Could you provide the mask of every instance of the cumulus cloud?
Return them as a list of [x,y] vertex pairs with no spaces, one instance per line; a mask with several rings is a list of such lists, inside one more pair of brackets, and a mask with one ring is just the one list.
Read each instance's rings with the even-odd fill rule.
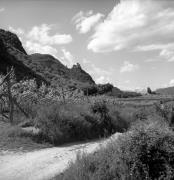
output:
[[174,43],[170,43],[166,44],[152,44],[148,45],[138,46],[135,48],[135,51],[151,51],[158,50],[169,49],[173,48],[174,44]]
[[162,88],[173,87],[174,85],[174,79],[171,79],[168,83],[163,85]]
[[16,29],[11,26],[9,26],[9,31],[10,31],[20,36],[20,35],[24,35],[24,30],[22,28],[18,28]]
[[173,14],[174,6],[170,6],[168,7],[163,5],[167,2],[169,4],[174,2],[170,1],[163,1],[149,0],[145,1],[137,0],[120,0],[113,9],[108,15],[103,22],[99,23],[95,28],[95,32],[92,36],[90,41],[88,45],[88,49],[94,52],[105,52],[116,51],[125,48],[131,47],[139,43],[143,43],[146,39],[153,40],[158,39],[163,37],[164,38],[172,36],[174,29],[174,12]]
[[[56,48],[57,45],[61,45],[70,43],[72,40],[72,39],[71,35],[67,34],[62,34],[56,33],[52,35],[50,35],[50,31],[53,30],[54,30],[52,25],[43,24],[41,25],[32,27],[30,31],[24,31],[24,29],[20,28],[15,28],[11,26],[9,26],[9,30],[17,34],[23,43],[26,49],[29,53],[35,53],[50,54],[56,57],[57,57],[58,53],[57,49]],[[70,64],[70,54],[69,56],[68,65]],[[64,53],[67,54],[66,52],[64,49]]]
[[165,49],[160,52],[160,56],[163,57],[169,61],[167,62],[174,62],[174,48],[173,50],[169,50]]
[[170,80],[169,84],[170,86],[174,86],[174,79]]
[[155,60],[161,60],[160,58],[163,58],[169,62],[173,62],[174,60],[174,43],[170,43],[166,44],[153,44],[149,45],[139,46],[135,48],[135,51],[153,51],[155,50],[160,51],[159,54],[159,58],[157,59]]
[[136,64],[132,64],[128,61],[124,61],[123,65],[120,69],[120,72],[123,73],[128,72],[132,72],[138,69],[139,67],[140,66]]
[[38,43],[30,41],[26,41],[26,42],[25,46],[30,53],[39,53],[46,54],[50,54],[56,57],[57,55],[57,50],[51,46],[47,45],[42,45]]
[[95,26],[98,24],[104,15],[100,13],[94,14],[93,15],[93,11],[88,11],[90,12],[85,13],[82,11],[81,11],[75,15],[72,20],[74,23],[79,33],[84,34],[88,32]]
[[85,66],[84,68],[85,68],[90,75],[92,75],[92,77],[96,80],[94,81],[98,84],[102,84],[106,83],[111,82],[111,81],[110,77],[113,72],[113,69],[106,70],[97,66],[93,63],[90,61],[86,59],[82,59],[84,60],[82,61]]
[[51,25],[43,24],[40,26],[34,26],[28,34],[28,36],[27,34],[28,39],[33,39],[31,40],[36,41],[40,43],[45,45],[46,44],[52,45],[59,44],[57,45],[63,44],[67,44],[71,42],[72,40],[72,39],[71,35],[67,34],[61,34],[57,33],[53,35],[50,35],[49,33],[52,28],[51,28],[52,26]]
[[74,63],[75,65],[75,60],[73,55],[68,51],[64,48],[62,49],[63,55],[63,57],[61,57],[62,63],[68,66],[69,68],[73,66]]
[[101,77],[96,78],[95,82],[98,84],[103,84],[107,83],[111,81],[109,77],[103,76],[99,76]]
[[111,73],[111,71],[102,69],[102,68],[97,67],[97,66],[92,63],[91,64],[91,71],[90,69],[91,74],[96,74],[100,76],[105,76],[106,77],[110,75]]

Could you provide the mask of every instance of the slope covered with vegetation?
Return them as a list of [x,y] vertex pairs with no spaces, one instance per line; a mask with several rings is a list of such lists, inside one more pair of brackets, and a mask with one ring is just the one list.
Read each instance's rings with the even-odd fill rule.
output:
[[172,180],[174,177],[173,170],[174,172],[174,133],[164,124],[152,122],[150,124],[146,123],[139,124],[139,127],[133,129],[129,132],[121,136],[116,140],[109,143],[107,147],[101,149],[96,153],[88,155],[84,154],[78,156],[76,162],[71,164],[69,168],[62,174],[55,178],[57,180],[112,180],[116,179],[121,180],[129,179],[134,180],[139,180],[146,179],[150,180],[161,179]]
[[[31,69],[23,64],[22,62],[17,59],[16,59],[14,55],[9,53],[8,50],[9,48],[13,48],[5,44],[4,40],[0,38],[0,74],[6,74],[8,70],[9,70],[13,67],[15,72],[16,78],[18,81],[24,79],[36,79],[36,80],[40,85],[43,82],[47,84],[49,83],[43,78],[43,77],[39,75]],[[22,53],[21,51],[20,53]]]
[[174,87],[169,87],[165,88],[157,89],[156,92],[163,95],[174,95]]
[[84,83],[87,84],[95,84],[94,80],[92,79],[90,75],[83,70],[79,64],[75,65],[71,68],[68,68],[62,64],[59,60],[50,55],[44,54],[36,54],[28,55],[24,49],[18,37],[14,34],[8,31],[2,30],[1,28],[0,33],[1,46],[0,48],[2,53],[0,58],[1,62],[1,66],[0,73],[5,73],[7,68],[9,68],[13,66],[16,70],[16,74],[23,74],[21,76],[17,75],[17,78],[21,79],[23,77],[22,76],[31,79],[35,78],[44,82],[48,82],[51,84],[57,84],[61,83],[63,86],[68,85],[73,85],[77,87]]
[[108,95],[116,97],[133,97],[141,95],[133,92],[124,92],[117,88],[112,86],[111,84],[97,85],[95,83],[91,76],[81,68],[80,64],[73,65],[71,69],[62,64],[59,60],[52,56],[47,54],[39,54],[39,53],[28,55],[24,49],[21,42],[17,36],[11,32],[0,29],[0,52],[1,50],[0,59],[1,64],[0,69],[0,74],[6,74],[7,70],[13,67],[15,71],[15,73],[17,80],[26,79],[35,79],[40,85],[43,81],[46,84],[51,84],[53,87],[58,85],[67,89],[81,89],[84,93],[86,95],[109,94]]
[[[133,118],[134,120],[132,124],[127,132],[122,134],[118,139],[114,139],[106,146],[102,147],[96,152],[92,154],[79,154],[76,161],[71,163],[68,169],[63,173],[59,175],[53,179],[60,180],[112,180],[116,179],[121,180],[129,179],[134,180],[139,180],[146,179],[150,180],[161,179],[172,180],[174,177],[174,133],[172,129],[174,125],[174,111],[172,112],[168,105],[166,104],[164,109],[156,108],[154,114],[150,109],[141,111]],[[171,111],[173,114],[171,117]],[[166,110],[170,109],[170,111]],[[173,106],[172,104],[169,105]]]

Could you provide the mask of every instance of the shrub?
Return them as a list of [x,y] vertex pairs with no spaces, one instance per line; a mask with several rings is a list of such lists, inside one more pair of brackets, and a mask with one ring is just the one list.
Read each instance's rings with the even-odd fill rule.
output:
[[111,118],[109,115],[109,110],[106,105],[105,101],[97,101],[99,102],[94,102],[96,103],[92,104],[90,108],[91,108],[92,113],[97,114],[99,115],[98,126],[99,129],[100,127],[102,137],[104,135],[106,135],[111,134],[113,131],[113,127],[114,129]]
[[5,135],[6,133],[7,139],[8,137],[11,138],[16,139],[22,137],[20,138],[24,137],[26,138],[27,137],[28,137],[34,140],[35,136],[32,132],[28,132],[17,126],[11,126],[10,128],[6,129]]
[[174,123],[174,109],[173,104],[169,104],[165,103],[164,105],[161,101],[161,104],[155,104],[155,109],[157,114],[163,118],[169,125],[173,127]]
[[150,87],[147,87],[147,92],[148,94],[152,94],[152,91]]
[[44,139],[54,144],[60,144],[66,142],[85,139],[90,138],[90,131],[91,125],[89,122],[85,121],[84,117],[82,117],[77,109],[76,110],[71,108],[71,110],[69,109],[71,105],[58,104],[56,104],[49,107],[45,107],[45,106],[41,107],[39,111],[38,112],[35,122],[36,122],[36,126],[41,130],[40,138]]
[[112,91],[113,87],[113,85],[108,83],[106,84],[99,84],[97,88],[98,88],[98,94],[104,94]]
[[87,155],[85,154],[78,157],[75,163],[71,163],[70,167],[61,175],[57,177],[57,180],[61,179],[62,180],[107,180],[118,179],[122,180],[129,179],[133,180],[152,179],[152,180],[159,179],[164,179],[169,180],[174,178],[174,132],[169,129],[167,125],[156,122],[151,123],[147,122],[145,123],[141,122],[140,124],[129,132],[121,136],[116,140],[110,143],[106,148],[102,148],[96,153]]
[[[172,174],[172,172],[174,169],[174,133],[171,131],[169,129],[165,124],[157,122],[147,123],[142,123],[141,121],[141,123],[134,127],[134,128],[130,134],[132,138],[130,138],[123,140],[122,145],[122,153],[125,154],[126,164],[130,166],[132,177],[140,177],[143,179],[147,178],[152,179],[171,179]],[[129,140],[129,143],[126,142],[126,140]]]
[[143,109],[144,110],[141,109],[133,113],[133,118],[135,122],[139,120],[142,121],[147,120],[148,116],[147,118],[147,112]]
[[107,136],[118,131],[118,132],[122,132],[129,128],[129,123],[120,117],[118,110],[113,113],[110,113],[108,108],[105,102],[101,101],[96,102],[90,106],[78,104],[74,104],[68,103],[67,104],[61,103],[54,103],[48,107],[43,105],[38,108],[36,117],[34,121],[35,126],[39,128],[41,133],[39,135],[37,140],[48,141],[55,145],[67,142],[83,140],[92,139]]
[[131,124],[131,118],[130,116],[126,117],[125,117],[117,110],[113,110],[115,111],[111,111],[109,114],[111,118],[111,122],[112,126],[113,130],[112,128],[112,133],[117,132],[122,132],[120,133],[127,131]]
[[85,96],[97,94],[98,90],[96,85],[86,85],[86,86],[81,88],[84,93]]

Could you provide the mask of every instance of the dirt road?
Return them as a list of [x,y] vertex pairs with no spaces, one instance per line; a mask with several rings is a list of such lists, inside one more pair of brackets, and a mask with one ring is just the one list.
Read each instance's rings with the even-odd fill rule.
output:
[[47,148],[45,149],[36,151],[24,153],[20,152],[16,153],[10,153],[6,152],[3,155],[1,151],[0,158],[0,180],[47,180],[51,178],[60,173],[67,168],[70,161],[74,161],[78,152],[85,152],[90,153],[95,151],[102,146],[106,146],[107,142],[114,138],[114,139],[118,137],[119,133],[114,134],[111,138],[94,142],[83,143],[79,144],[66,146],[62,147]]

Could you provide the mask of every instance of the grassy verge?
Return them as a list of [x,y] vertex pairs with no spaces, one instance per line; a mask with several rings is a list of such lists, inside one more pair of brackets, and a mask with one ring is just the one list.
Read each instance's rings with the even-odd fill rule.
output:
[[40,107],[37,112],[37,116],[35,118],[35,125],[42,131],[37,138],[41,141],[46,141],[51,143],[57,145],[68,142],[86,140],[93,139],[110,135],[116,132],[123,132],[128,129],[130,122],[125,120],[119,113],[117,110],[110,111],[104,102],[97,102],[91,105],[87,104],[82,105],[69,103],[67,104],[60,104],[56,103],[48,107],[44,106]]
[[51,146],[47,144],[39,144],[33,141],[32,138],[31,134],[28,134],[19,127],[17,126],[12,126],[8,123],[0,122],[0,149],[1,153],[3,151],[29,151],[44,148]]
[[164,179],[169,180],[174,178],[174,133],[165,123],[161,123],[158,121],[147,121],[139,123],[130,131],[121,136],[115,141],[111,143],[105,148],[103,148],[96,153],[88,155],[86,154],[78,155],[75,163],[71,163],[68,169],[64,173],[60,175],[55,178],[57,180],[108,180],[117,179],[122,180],[129,179],[133,180],[146,179]]

